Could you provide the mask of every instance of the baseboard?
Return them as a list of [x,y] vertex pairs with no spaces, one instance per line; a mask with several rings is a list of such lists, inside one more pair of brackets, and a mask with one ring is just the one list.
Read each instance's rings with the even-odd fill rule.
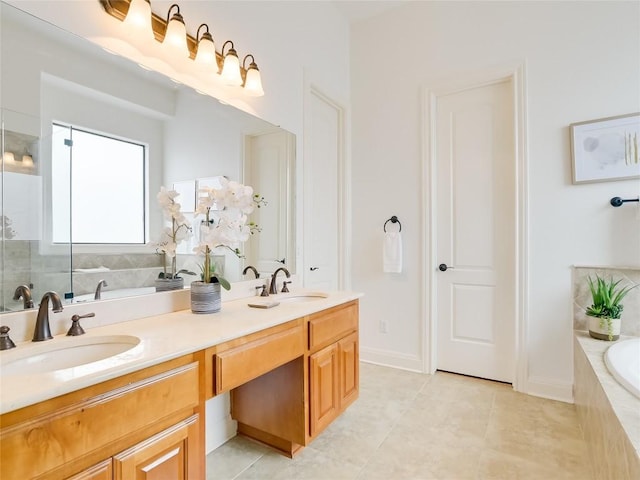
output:
[[360,360],[364,362],[384,366],[423,373],[423,363],[421,358],[416,355],[409,355],[391,351],[384,350],[365,347],[360,346]]
[[569,403],[573,403],[573,383],[560,382],[554,379],[536,376],[531,376],[527,378],[527,383],[523,392],[531,395]]

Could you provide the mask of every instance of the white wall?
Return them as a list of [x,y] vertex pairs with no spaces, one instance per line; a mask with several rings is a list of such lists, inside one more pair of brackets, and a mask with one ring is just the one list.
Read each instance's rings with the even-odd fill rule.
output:
[[[640,217],[637,206],[614,209],[607,203],[612,196],[637,197],[640,183],[636,180],[572,186],[568,124],[574,122],[640,111],[640,4],[634,2],[415,2],[352,27],[352,133],[354,234],[353,289],[365,292],[361,309],[361,355],[401,366],[419,368],[423,358],[421,339],[424,324],[421,301],[425,298],[420,239],[422,225],[421,142],[422,128],[421,89],[441,79],[516,62],[525,62],[528,118],[530,289],[527,355],[529,393],[571,399],[572,376],[571,264],[640,265]],[[382,223],[392,215],[399,215],[406,248],[404,271],[399,275],[382,274],[380,266]],[[388,334],[378,333],[379,321],[387,320]]]

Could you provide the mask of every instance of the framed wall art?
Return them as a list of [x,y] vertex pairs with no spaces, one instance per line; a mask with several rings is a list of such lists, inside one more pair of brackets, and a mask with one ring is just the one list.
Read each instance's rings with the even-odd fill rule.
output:
[[573,184],[640,178],[640,113],[630,114],[570,124],[573,176]]

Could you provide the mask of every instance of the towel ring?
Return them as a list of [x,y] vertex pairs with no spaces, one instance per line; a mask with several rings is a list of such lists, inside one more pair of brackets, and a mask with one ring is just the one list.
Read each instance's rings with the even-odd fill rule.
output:
[[394,215],[385,222],[383,226],[383,230],[386,234],[386,227],[389,222],[394,223],[398,223],[399,227],[399,231],[400,233],[402,228],[401,223],[397,217],[397,216]]

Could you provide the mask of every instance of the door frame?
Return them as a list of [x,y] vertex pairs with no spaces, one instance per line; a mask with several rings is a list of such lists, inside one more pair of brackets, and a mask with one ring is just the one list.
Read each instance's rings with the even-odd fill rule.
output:
[[337,266],[338,290],[350,289],[351,279],[348,267],[351,263],[351,190],[347,187],[351,182],[351,169],[349,152],[350,148],[349,142],[350,134],[349,110],[345,105],[328,94],[309,79],[309,75],[305,72],[304,78],[303,127],[303,162],[297,164],[302,166],[299,179],[301,183],[303,192],[300,213],[297,218],[301,220],[299,234],[304,247],[301,251],[299,262],[300,267],[299,274],[300,280],[304,283],[306,269],[310,267],[305,262],[304,250],[306,246],[304,235],[305,229],[303,223],[306,200],[304,188],[307,173],[306,164],[306,159],[310,157],[311,125],[311,106],[312,96],[315,96],[338,111],[338,158],[336,186],[338,213],[338,251]]
[[421,132],[422,142],[422,191],[423,227],[421,235],[423,265],[422,286],[422,328],[423,370],[432,374],[437,370],[437,312],[436,303],[437,283],[436,279],[437,247],[436,151],[435,147],[436,109],[438,97],[470,89],[510,80],[513,89],[514,139],[516,164],[515,169],[515,199],[516,204],[515,267],[516,287],[515,291],[514,360],[513,388],[517,391],[527,391],[527,344],[529,289],[528,281],[529,271],[529,244],[528,240],[529,222],[528,206],[529,202],[526,107],[525,62],[462,74],[434,81],[422,87],[422,118],[424,127]]

